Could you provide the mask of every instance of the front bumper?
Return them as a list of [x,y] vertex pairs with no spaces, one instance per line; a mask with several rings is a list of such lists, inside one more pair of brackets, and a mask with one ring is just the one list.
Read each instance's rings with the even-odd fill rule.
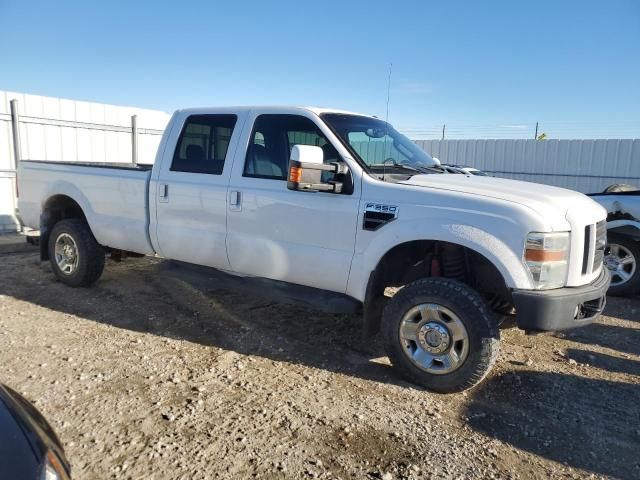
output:
[[606,293],[610,283],[610,275],[604,267],[598,278],[590,284],[579,287],[568,287],[544,291],[524,290],[516,290],[512,292],[513,300],[516,311],[516,320],[518,327],[527,331],[552,331],[561,330],[583,326],[592,322],[603,312],[606,302]]

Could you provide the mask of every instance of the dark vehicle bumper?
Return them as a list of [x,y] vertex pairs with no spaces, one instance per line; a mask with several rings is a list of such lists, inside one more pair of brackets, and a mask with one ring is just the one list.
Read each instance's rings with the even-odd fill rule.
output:
[[599,277],[591,284],[579,287],[568,287],[544,291],[524,290],[513,290],[513,300],[516,310],[516,320],[518,327],[527,331],[554,331],[580,327],[592,323],[603,312],[606,302],[606,293],[610,283],[610,275],[605,267]]

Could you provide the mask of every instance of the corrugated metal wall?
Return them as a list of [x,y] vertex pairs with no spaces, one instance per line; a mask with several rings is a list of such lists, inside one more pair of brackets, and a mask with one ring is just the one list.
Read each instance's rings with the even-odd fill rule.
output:
[[44,160],[100,162],[132,162],[131,116],[136,114],[138,129],[138,163],[153,163],[161,135],[170,117],[166,112],[144,109],[0,91],[0,230],[15,230],[16,224],[14,216],[14,191],[15,165],[11,125],[10,101],[17,98],[20,121],[21,158]]
[[640,139],[584,140],[522,140],[421,140],[415,142],[422,148],[443,163],[457,164],[471,166],[488,172],[496,176],[541,183],[563,187],[586,193],[601,191],[608,186],[615,183],[629,183],[640,187]]

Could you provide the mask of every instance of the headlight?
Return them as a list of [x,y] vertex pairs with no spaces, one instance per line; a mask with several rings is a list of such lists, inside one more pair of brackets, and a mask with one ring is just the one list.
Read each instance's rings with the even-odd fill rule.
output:
[[534,289],[541,290],[563,287],[566,283],[568,268],[568,257],[570,242],[569,232],[549,233],[544,233],[532,232],[527,237],[524,255],[524,260],[533,281]]
[[42,474],[41,472],[41,480],[70,480],[64,468],[56,455],[52,451],[48,451],[45,458]]

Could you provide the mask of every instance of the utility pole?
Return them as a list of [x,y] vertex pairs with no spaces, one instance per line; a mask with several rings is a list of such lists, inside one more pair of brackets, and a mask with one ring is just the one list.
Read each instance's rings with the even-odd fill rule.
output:
[[446,124],[443,124],[442,131],[442,140],[446,139],[445,138],[445,134]]
[[538,128],[539,124],[540,123],[536,122],[534,138],[534,140],[537,140],[538,136]]

